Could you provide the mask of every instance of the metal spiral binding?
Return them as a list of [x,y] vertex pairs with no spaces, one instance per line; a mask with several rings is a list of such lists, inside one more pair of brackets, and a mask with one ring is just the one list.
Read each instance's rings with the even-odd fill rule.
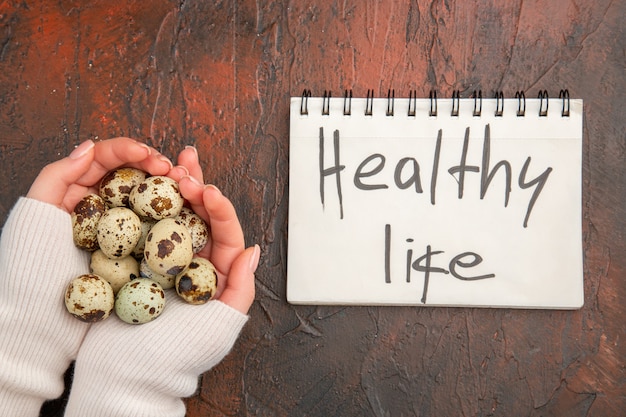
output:
[[374,90],[372,90],[368,89],[367,94],[366,105],[365,112],[365,116],[372,116],[373,114],[373,108]]
[[409,117],[415,117],[416,115],[417,98],[417,94],[416,90],[411,90],[409,94],[409,103],[407,115]]
[[503,115],[504,100],[504,96],[502,91],[498,91],[495,93],[496,105],[495,116],[498,117],[502,117]]
[[[549,96],[547,90],[540,90],[538,96],[539,102],[539,117],[548,117]],[[561,117],[570,117],[570,96],[567,88],[559,91],[559,98],[562,102]],[[482,90],[473,90],[471,97],[474,101],[472,115],[479,118],[482,113]],[[417,117],[417,90],[409,90],[407,117]],[[524,90],[516,91],[514,96],[518,103],[516,115],[523,118],[526,113],[526,99]],[[428,116],[437,118],[438,112],[437,93],[434,89],[429,92],[429,106]],[[309,115],[308,101],[312,96],[311,89],[304,89],[301,96],[300,115]],[[352,116],[352,105],[353,91],[346,89],[344,95],[343,116]],[[496,101],[495,117],[502,117],[504,113],[504,95],[502,91],[496,91],[494,97]],[[386,116],[393,117],[395,113],[395,89],[388,89]],[[454,90],[452,96],[452,107],[450,115],[457,118],[460,113],[460,90]],[[364,116],[373,116],[374,90],[368,88]],[[322,99],[322,115],[330,115],[330,102],[332,95],[330,90],[325,90]]]
[[475,89],[473,92],[474,103],[473,114],[474,117],[480,117],[482,112],[482,90],[478,90],[478,93]]
[[569,91],[566,89],[562,90],[560,90],[559,97],[562,101],[562,109],[561,116],[564,117],[569,117],[570,115],[570,102]]
[[302,96],[300,110],[300,114],[303,115],[308,115],[308,100],[311,96],[311,90],[309,89],[304,89]]
[[429,94],[430,103],[429,116],[432,117],[436,117],[437,115],[437,95],[436,90],[431,90]]
[[351,89],[349,90],[345,90],[344,93],[344,101],[343,112],[344,116],[348,116],[351,115],[351,105],[353,94]]
[[329,104],[331,96],[331,91],[326,91],[325,89],[323,97],[322,114],[323,115],[329,115],[330,113],[329,108]]
[[395,90],[390,89],[389,91],[388,89],[387,103],[387,107],[386,116],[394,116],[394,106],[395,94]]
[[452,105],[451,116],[454,117],[458,117],[459,115],[460,94],[460,90],[455,90],[453,91],[452,100]]
[[522,90],[523,91],[518,91],[515,93],[515,97],[518,101],[518,109],[516,114],[519,118],[525,116],[526,101],[524,91]]
[[[538,97],[540,100],[539,116],[544,117],[548,116],[548,109],[549,99],[547,90],[540,90]],[[545,109],[544,106],[544,102],[545,104]]]

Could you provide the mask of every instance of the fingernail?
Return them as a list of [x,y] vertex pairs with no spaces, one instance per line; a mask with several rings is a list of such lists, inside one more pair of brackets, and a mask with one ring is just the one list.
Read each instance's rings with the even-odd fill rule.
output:
[[260,259],[260,248],[258,244],[255,244],[254,249],[249,261],[249,268],[252,273],[255,273],[259,263]]
[[170,159],[163,155],[159,155],[157,158],[161,161],[166,163],[168,164],[170,169],[174,168],[173,167],[173,163],[170,160]]
[[182,170],[185,174],[180,178],[184,177],[188,177],[189,176],[189,172],[187,168],[186,167],[181,165],[177,165],[176,168]]
[[148,155],[151,155],[152,153],[152,149],[147,144],[140,142],[137,141],[137,144],[142,147],[146,149],[148,151]]
[[91,140],[87,140],[83,142],[78,146],[70,153],[69,158],[74,160],[79,159],[84,156],[92,150],[95,145],[95,143]]
[[185,145],[185,149],[189,149],[193,150],[197,157],[198,153],[197,148],[195,146],[187,145],[186,147]]
[[222,194],[220,190],[214,185],[213,184],[209,184],[205,186],[206,189],[210,189],[213,190],[221,195]]
[[195,185],[199,187],[204,187],[204,184],[199,181],[199,180],[192,176],[188,175],[185,176],[180,179],[185,178],[189,179],[194,185]]

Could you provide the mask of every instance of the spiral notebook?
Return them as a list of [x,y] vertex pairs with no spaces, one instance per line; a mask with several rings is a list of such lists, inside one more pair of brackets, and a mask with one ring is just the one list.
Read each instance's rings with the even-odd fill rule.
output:
[[564,89],[557,98],[549,98],[545,89],[535,98],[526,98],[522,91],[507,99],[500,92],[493,98],[483,98],[479,92],[463,99],[456,91],[451,98],[438,98],[434,92],[427,98],[417,98],[413,92],[406,98],[397,98],[391,90],[387,97],[374,97],[373,91],[358,99],[348,92],[336,98],[327,92],[315,98],[306,90],[301,97],[291,97],[287,298],[291,304],[455,306],[519,308],[576,309],[583,305],[583,260],[581,223],[582,99],[571,99]]

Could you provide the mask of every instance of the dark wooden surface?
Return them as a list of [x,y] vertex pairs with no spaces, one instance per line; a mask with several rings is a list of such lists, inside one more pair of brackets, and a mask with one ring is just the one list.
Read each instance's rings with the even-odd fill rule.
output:
[[[199,393],[188,400],[188,416],[619,416],[626,410],[626,256],[625,90],[626,3],[617,1],[392,1],[298,2],[254,1],[125,1],[21,1],[0,2],[0,223],[43,165],[69,153],[80,141],[124,135],[147,141],[172,157],[188,143],[198,146],[206,177],[231,197],[238,210],[249,243],[261,243],[263,254],[257,277],[257,295],[250,321],[232,353],[217,367],[204,375]],[[442,97],[459,88],[463,97],[480,88],[486,96],[499,89],[511,98],[518,89],[533,97],[544,88],[554,97],[562,87],[584,102],[583,227],[585,263],[585,307],[579,311],[532,311],[499,309],[291,307],[285,300],[288,187],[288,99],[306,88],[320,96],[326,88],[339,95],[348,87],[361,96],[370,88],[380,97],[393,87],[399,97],[413,89],[422,97],[435,87]],[[57,415],[61,406],[52,403],[44,415]]]

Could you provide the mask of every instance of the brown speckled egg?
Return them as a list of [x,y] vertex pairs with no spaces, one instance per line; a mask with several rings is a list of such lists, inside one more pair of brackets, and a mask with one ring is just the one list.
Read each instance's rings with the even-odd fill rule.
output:
[[155,223],[156,225],[156,221],[149,219],[141,219],[141,236],[137,244],[132,252],[132,256],[139,260],[143,257],[145,246],[145,240],[150,230]]
[[117,316],[123,321],[130,324],[141,324],[149,322],[157,318],[163,310],[165,303],[165,293],[159,284],[147,278],[138,278],[127,283],[119,290],[115,298],[115,311]]
[[215,294],[217,289],[218,279],[216,270],[214,266],[209,260],[199,257],[194,257],[186,269],[177,276],[175,286],[177,293],[187,302],[191,304],[203,304],[210,300]]
[[184,200],[179,189],[178,183],[172,179],[164,176],[155,176],[147,178],[132,190],[130,196],[130,206],[138,215],[156,220],[175,217],[179,214],[183,206]]
[[208,241],[209,235],[209,228],[206,222],[197,214],[187,207],[183,207],[176,219],[188,228],[192,239],[192,245],[194,253],[197,253],[202,250]]
[[131,190],[145,179],[147,175],[144,171],[130,167],[124,167],[108,172],[101,180],[99,188],[99,194],[104,200],[109,207],[129,207],[129,198]]
[[103,214],[98,224],[97,233],[98,244],[106,256],[110,258],[121,258],[131,254],[138,242],[141,236],[141,220],[132,210],[122,207],[116,207],[108,210]]
[[101,321],[109,317],[114,307],[114,293],[109,283],[99,276],[92,274],[85,274],[74,279],[68,284],[65,294],[65,304],[68,312],[80,320],[86,322],[96,322]]
[[77,204],[71,214],[71,218],[74,242],[77,247],[84,250],[91,251],[98,249],[97,232],[97,226],[100,219],[107,209],[105,202],[101,197],[95,194],[89,194],[81,199]]
[[139,272],[141,277],[148,278],[153,280],[161,285],[163,289],[173,288],[175,283],[176,275],[166,275],[158,274],[151,270],[147,263],[146,259],[144,257],[139,264]]
[[107,280],[116,294],[122,286],[133,279],[137,278],[140,274],[138,261],[133,256],[127,256],[120,258],[109,259],[100,249],[92,253],[90,264],[90,272]]
[[155,272],[162,275],[176,275],[186,268],[193,256],[191,238],[186,227],[174,219],[168,218],[157,222],[152,228],[147,236],[145,244],[144,257],[150,269]]

